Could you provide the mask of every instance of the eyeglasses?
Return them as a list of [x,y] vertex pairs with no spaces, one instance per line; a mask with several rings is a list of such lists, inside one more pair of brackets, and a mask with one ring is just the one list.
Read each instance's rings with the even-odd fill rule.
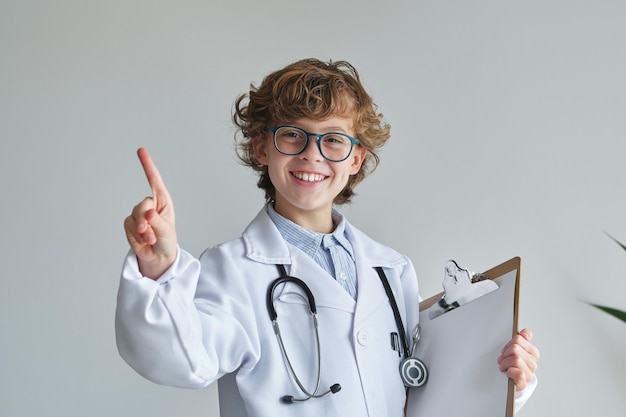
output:
[[322,134],[311,133],[294,126],[280,126],[276,127],[269,127],[268,130],[274,133],[274,147],[281,153],[287,155],[297,155],[302,153],[308,145],[310,136],[316,137],[316,143],[321,155],[327,160],[333,162],[340,162],[346,160],[350,155],[355,144],[359,143],[359,139],[355,138],[343,133],[333,132]]

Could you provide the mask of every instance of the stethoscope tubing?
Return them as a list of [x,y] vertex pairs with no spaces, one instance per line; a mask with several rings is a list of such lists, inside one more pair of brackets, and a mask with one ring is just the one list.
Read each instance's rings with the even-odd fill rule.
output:
[[[267,305],[268,313],[272,322],[277,321],[277,314],[275,309],[273,300],[275,291],[277,286],[284,283],[291,282],[297,285],[303,290],[307,297],[309,306],[311,313],[315,315],[317,314],[317,310],[314,296],[306,283],[300,279],[295,277],[289,276],[285,273],[273,281],[268,290],[267,295]],[[279,265],[282,269],[284,271],[284,265]]]
[[313,393],[310,393],[304,386],[296,374],[286,351],[280,330],[277,320],[272,321],[275,333],[278,339],[280,348],[285,359],[290,373],[301,391],[306,395],[310,397],[316,397],[321,383],[321,348],[318,325],[317,317],[316,313],[312,313],[316,338],[317,358],[318,366],[316,384]]
[[[295,402],[306,401],[311,398],[320,398],[332,393],[338,392],[341,388],[340,384],[335,384],[322,393],[318,393],[321,383],[321,346],[315,299],[309,287],[300,278],[292,277],[287,275],[283,265],[278,265],[281,276],[272,282],[268,290],[267,297],[267,307],[274,331],[277,337],[282,354],[287,364],[289,372],[299,388],[308,398],[296,398],[290,395],[281,396],[281,401],[288,404]],[[306,294],[315,332],[316,341],[317,359],[318,366],[315,388],[312,393],[306,388],[297,375],[287,353],[277,319],[277,313],[274,307],[274,294],[278,285],[292,283],[296,285]]]

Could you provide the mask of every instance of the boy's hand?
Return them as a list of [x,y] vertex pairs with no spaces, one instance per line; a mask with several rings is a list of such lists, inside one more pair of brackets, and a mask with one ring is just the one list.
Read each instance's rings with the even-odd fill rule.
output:
[[504,347],[501,354],[498,359],[499,368],[502,372],[506,372],[507,376],[514,381],[517,390],[523,390],[533,378],[537,368],[537,364],[540,354],[537,348],[531,343],[532,337],[532,331],[525,329],[513,337]]
[[125,219],[124,226],[127,238],[131,248],[137,256],[140,272],[147,277],[156,279],[166,271],[173,263],[177,254],[177,240],[175,226],[175,219],[173,203],[159,172],[146,149],[140,148],[137,153],[152,191],[152,196],[146,198],[134,207],[130,216]]

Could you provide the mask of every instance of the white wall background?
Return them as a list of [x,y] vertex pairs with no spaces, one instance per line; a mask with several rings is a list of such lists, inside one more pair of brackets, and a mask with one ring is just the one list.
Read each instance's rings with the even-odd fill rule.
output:
[[263,203],[252,174],[234,160],[230,111],[235,97],[268,73],[298,58],[346,59],[355,64],[393,129],[381,166],[358,190],[356,203],[344,210],[351,220],[374,237],[413,257],[425,297],[439,291],[445,261],[452,257],[470,269],[483,270],[519,254],[523,259],[521,325],[532,328],[541,353],[539,389],[520,415],[533,416],[625,415],[626,409],[626,325],[586,305],[581,299],[626,309],[626,254],[602,232],[626,241],[626,195],[624,187],[626,141],[626,3],[621,0],[564,0],[316,1],[91,1],[1,0],[0,5],[0,264],[0,416],[217,416],[217,389],[185,390],[158,386],[139,377],[119,358],[114,343],[113,318],[119,270],[127,248],[121,223],[134,204],[150,192],[134,152],[140,145],[150,149],[175,200],[180,242],[195,255],[207,246],[237,236]]

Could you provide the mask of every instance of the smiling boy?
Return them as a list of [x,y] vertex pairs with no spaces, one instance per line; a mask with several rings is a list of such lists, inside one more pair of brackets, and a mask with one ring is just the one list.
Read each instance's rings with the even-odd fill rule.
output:
[[[265,191],[266,203],[239,238],[207,249],[197,260],[177,245],[173,202],[158,171],[145,148],[137,152],[153,194],[139,203],[124,223],[131,250],[125,260],[120,283],[116,321],[117,346],[122,357],[143,376],[158,383],[184,387],[205,387],[227,374],[234,374],[247,416],[402,416],[407,393],[398,372],[401,357],[390,347],[389,335],[399,331],[409,336],[418,321],[419,292],[413,263],[405,256],[371,239],[345,219],[337,207],[352,200],[355,186],[379,164],[376,152],[389,138],[390,129],[362,85],[356,69],[345,61],[327,62],[305,58],[267,76],[260,85],[237,99],[233,119],[239,130],[238,157],[259,174],[258,186]],[[534,389],[538,352],[531,342],[531,333],[525,329],[505,346],[498,361],[501,370],[513,379],[518,389],[517,406],[523,404]],[[388,280],[401,317],[402,329],[394,318],[393,304],[380,283],[379,272]],[[311,319],[311,299],[315,299],[316,315]],[[276,279],[288,278],[275,287]],[[278,334],[276,321],[284,331]]]

